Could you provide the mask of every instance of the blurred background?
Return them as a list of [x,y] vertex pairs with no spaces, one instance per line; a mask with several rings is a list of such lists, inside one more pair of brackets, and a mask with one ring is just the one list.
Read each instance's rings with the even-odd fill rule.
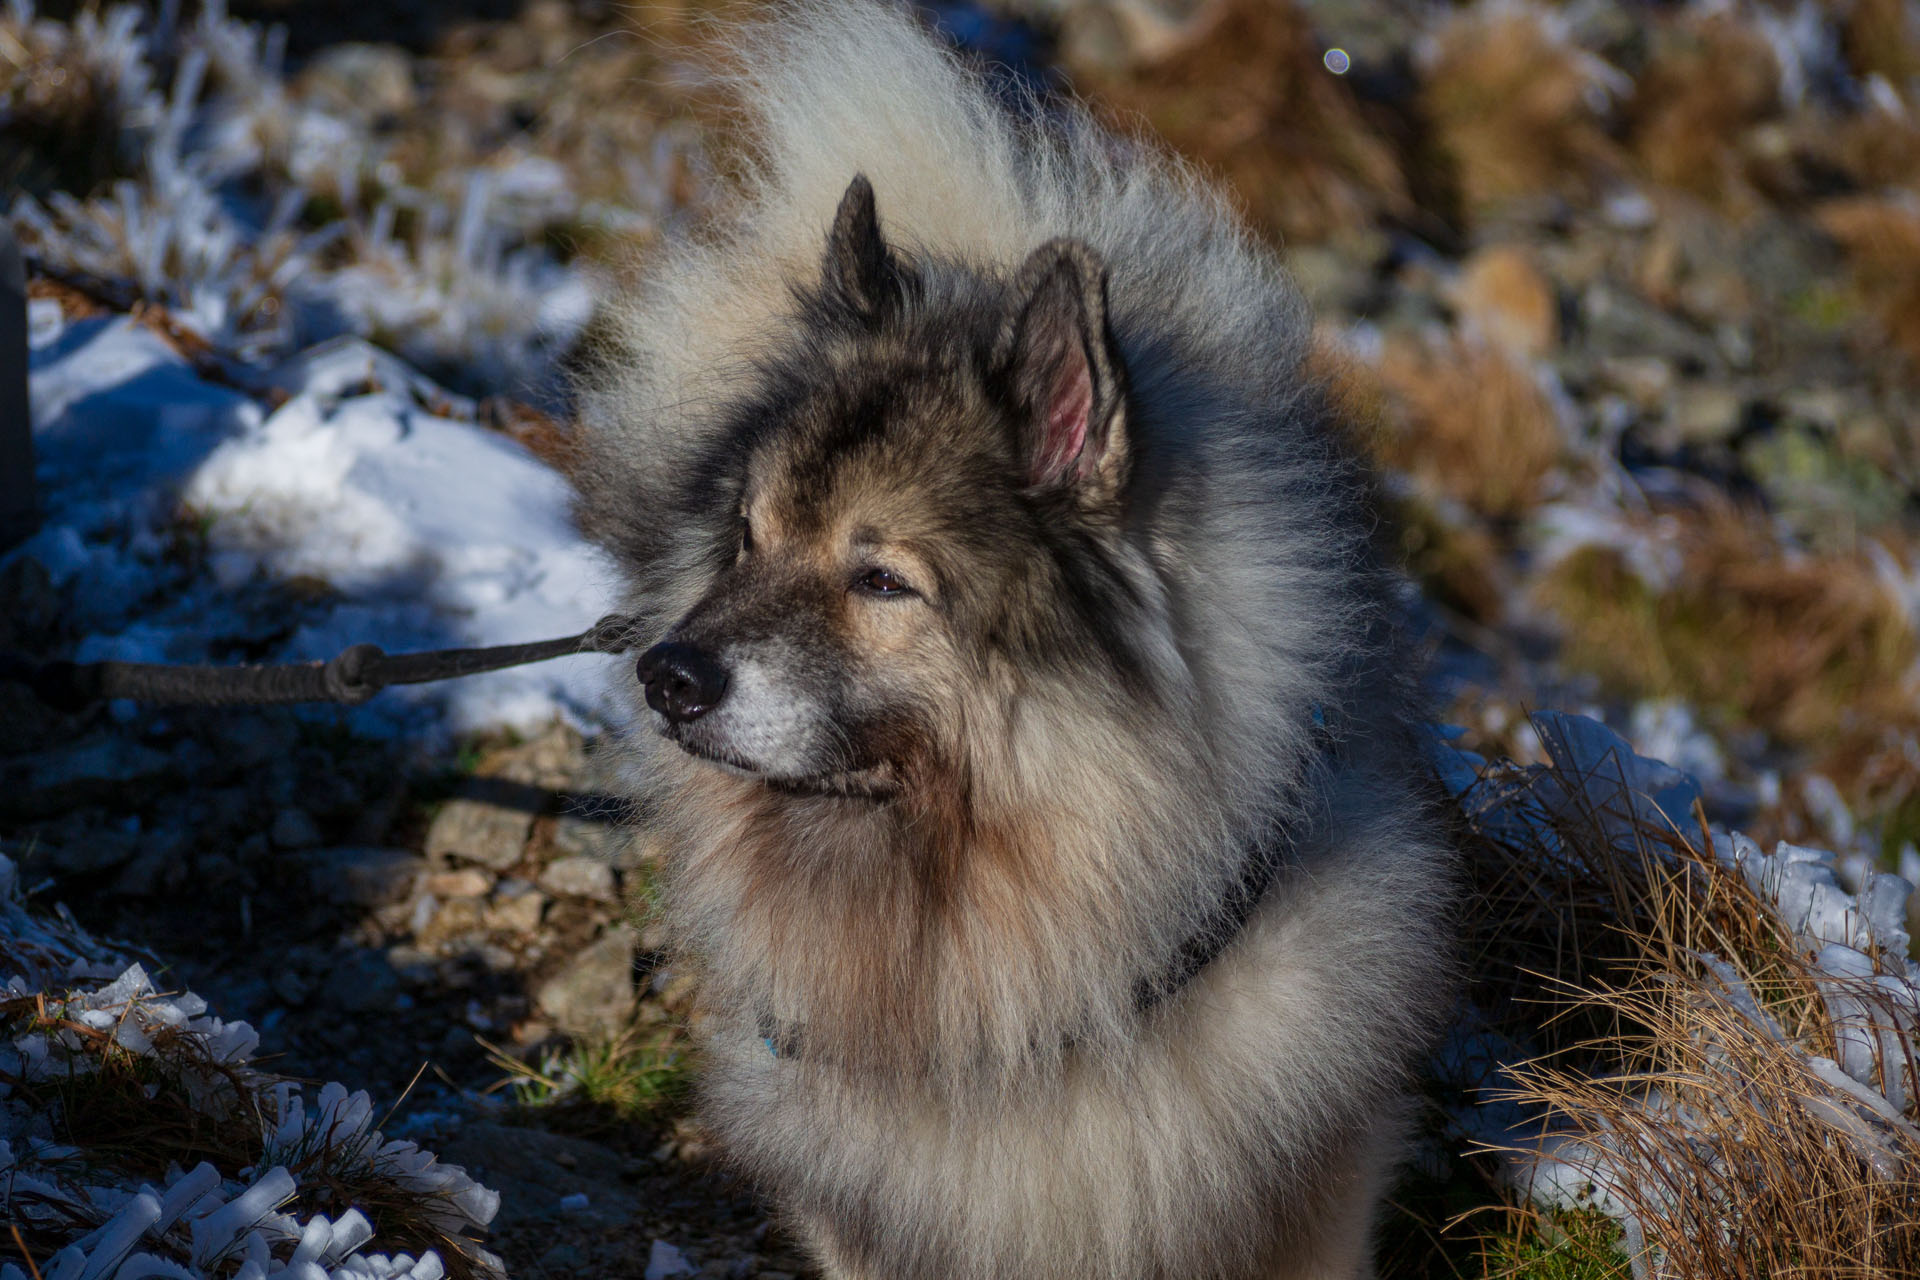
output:
[[[1528,710],[1583,710],[1699,780],[1713,820],[1833,850],[1855,889],[1876,866],[1920,880],[1920,11],[1910,0],[1689,0],[1685,3],[1340,0],[984,0],[923,6],[956,47],[1043,95],[1073,92],[1120,132],[1161,139],[1229,187],[1251,225],[1280,248],[1317,314],[1316,366],[1388,482],[1393,550],[1417,588],[1411,607],[1434,659],[1436,697],[1462,748],[1526,762],[1542,757]],[[109,485],[116,418],[75,409],[117,356],[94,344],[111,319],[162,345],[187,386],[270,412],[313,389],[283,372],[322,342],[359,362],[350,392],[406,384],[413,409],[476,424],[564,472],[569,456],[565,378],[607,297],[659,237],[695,220],[725,188],[728,108],[702,53],[751,0],[486,0],[377,6],[334,0],[74,4],[12,0],[0,14],[0,205],[27,261],[46,521],[0,568],[0,647],[47,656],[266,657],[324,637],[393,642],[402,613],[358,610],[356,578],[314,546],[343,532],[305,524],[308,553],[268,552],[231,480],[168,488],[216,447],[173,458],[179,424],[142,399],[144,464]],[[0,705],[0,832],[29,873],[55,876],[84,920],[169,951],[193,982],[258,1021],[287,1066],[397,1089],[430,1054],[450,1099],[520,1070],[522,1101],[584,1088],[569,1046],[646,1043],[651,1065],[685,991],[645,966],[647,850],[606,853],[594,811],[551,798],[617,790],[595,766],[587,696],[564,688],[465,710],[433,734],[382,728],[364,749],[359,720],[123,715],[83,721]],[[650,1093],[632,1105],[659,1122],[610,1166],[665,1216],[748,1276],[799,1266],[733,1191],[687,1190],[670,1166],[700,1144]],[[375,846],[422,862],[344,862],[362,888],[287,901],[274,891],[288,859]],[[624,1274],[600,1235],[552,1243],[551,1223],[507,1249],[528,1274]],[[601,997],[549,985],[597,946],[620,1018],[578,1012]],[[473,787],[488,780],[548,797],[490,834]],[[402,1047],[374,1047],[325,1016],[406,1009]],[[250,901],[247,933],[207,926],[197,894]],[[260,969],[260,920],[275,921],[287,945]],[[522,612],[513,640],[566,629]],[[446,634],[409,613],[403,637]],[[611,879],[569,861],[613,858]]]

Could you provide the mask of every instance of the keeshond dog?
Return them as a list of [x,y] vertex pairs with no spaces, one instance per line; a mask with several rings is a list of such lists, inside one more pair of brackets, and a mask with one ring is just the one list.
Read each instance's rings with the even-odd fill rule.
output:
[[1275,259],[1188,169],[1104,133],[1076,108],[1021,100],[964,67],[905,10],[869,0],[788,4],[731,43],[749,143],[738,198],[714,224],[665,247],[630,298],[582,397],[581,523],[621,565],[639,633],[634,771],[668,850],[663,903],[679,961],[699,974],[703,1116],[734,1162],[783,1208],[830,1277],[894,1280],[1118,1280],[1367,1275],[1375,1210],[1405,1141],[1409,1079],[1445,1009],[1450,872],[1420,737],[1412,661],[1392,628],[1393,584],[1373,554],[1369,486],[1307,370],[1309,318]]

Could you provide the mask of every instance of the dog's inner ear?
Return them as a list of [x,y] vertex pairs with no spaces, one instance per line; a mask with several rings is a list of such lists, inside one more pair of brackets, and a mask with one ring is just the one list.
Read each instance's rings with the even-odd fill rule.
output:
[[1103,263],[1092,248],[1075,240],[1054,240],[1034,251],[1017,274],[999,355],[1022,426],[1028,485],[1037,490],[1068,488],[1091,505],[1116,501],[1124,483],[1127,460],[1124,417],[1124,368],[1106,319],[1106,275]]
[[873,188],[863,173],[854,176],[839,205],[828,235],[824,264],[825,285],[858,312],[870,318],[879,315],[899,294],[895,263],[880,231]]

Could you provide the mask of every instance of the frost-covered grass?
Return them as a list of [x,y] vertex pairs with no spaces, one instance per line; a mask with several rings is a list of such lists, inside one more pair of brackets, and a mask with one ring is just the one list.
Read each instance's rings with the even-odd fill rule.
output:
[[[1471,1004],[1440,1060],[1440,1079],[1467,1091],[1457,1123],[1497,1157],[1500,1181],[1546,1209],[1600,1211],[1618,1222],[1635,1276],[1730,1277],[1782,1273],[1842,1277],[1909,1273],[1920,1260],[1920,967],[1909,958],[1909,881],[1870,870],[1846,886],[1831,854],[1783,844],[1769,855],[1742,836],[1704,827],[1693,782],[1670,767],[1636,756],[1622,739],[1580,717],[1536,717],[1551,763],[1475,771],[1473,760],[1442,757],[1468,820],[1467,848],[1478,891],[1470,942]],[[1493,1232],[1490,1245],[1512,1251],[1516,1237]]]
[[159,989],[141,964],[82,930],[62,908],[49,914],[22,900],[14,863],[0,856],[0,1220],[13,1229],[0,1254],[3,1280],[75,1280],[102,1275],[128,1280],[264,1280],[271,1275],[296,1280],[481,1280],[501,1274],[498,1261],[473,1241],[498,1210],[498,1197],[406,1139],[387,1140],[368,1096],[331,1082],[310,1099],[302,1085],[254,1065],[258,1035],[245,1022],[222,1022],[192,993]]
[[[381,90],[404,106],[417,98],[410,64],[381,80],[380,68],[343,64],[335,77],[290,77],[283,63],[284,31],[234,21],[215,0],[170,25],[141,5],[90,6],[70,24],[37,15],[32,0],[17,0],[0,13],[0,121],[38,130],[54,154],[92,138],[99,159],[38,172],[3,211],[35,266],[64,278],[167,307],[177,321],[224,353],[267,358],[342,333],[370,336],[445,379],[536,400],[557,394],[556,366],[590,317],[597,280],[560,250],[595,237],[644,241],[700,183],[692,138],[643,111],[621,116],[622,73],[638,77],[654,56],[637,36],[551,72],[561,86],[568,70],[600,89],[612,123],[597,130],[558,101],[539,131],[546,155],[519,143],[458,146],[473,128],[458,113],[427,117],[439,132],[394,134],[375,119],[395,102],[356,101],[356,92]],[[632,143],[626,155],[606,155],[609,132]]]

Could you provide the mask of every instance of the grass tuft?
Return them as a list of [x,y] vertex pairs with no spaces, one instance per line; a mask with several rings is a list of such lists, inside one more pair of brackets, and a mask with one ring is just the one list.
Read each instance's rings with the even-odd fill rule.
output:
[[1435,30],[1426,55],[1420,104],[1442,159],[1452,170],[1467,215],[1485,214],[1517,199],[1557,195],[1580,200],[1594,195],[1602,179],[1620,169],[1619,155],[1606,133],[1606,105],[1618,76],[1570,40],[1561,16],[1543,7],[1494,0],[1456,11]]
[[1911,199],[1862,196],[1832,201],[1822,206],[1816,215],[1820,227],[1841,245],[1853,270],[1855,285],[1876,317],[1882,342],[1903,359],[1908,373],[1920,371],[1920,208]]
[[608,1123],[633,1124],[663,1121],[681,1111],[688,1097],[693,1074],[693,1057],[684,1030],[670,1023],[651,1026],[630,1025],[615,1034],[545,1050],[536,1064],[529,1064],[496,1047],[487,1046],[491,1060],[507,1073],[503,1080],[517,1104],[525,1108],[564,1110],[583,1117],[602,1116]]
[[[1885,978],[1840,978],[1814,967],[1772,908],[1739,872],[1716,859],[1704,832],[1682,831],[1629,809],[1631,798],[1559,769],[1494,770],[1465,798],[1470,820],[1465,845],[1482,906],[1473,927],[1476,1003],[1542,1052],[1503,1073],[1511,1086],[1493,1095],[1547,1118],[1554,1138],[1632,1219],[1627,1249],[1668,1275],[1710,1280],[1783,1275],[1845,1279],[1920,1273],[1920,1127],[1839,1075],[1835,995],[1852,1000],[1868,1026],[1899,1031],[1873,1051],[1881,1081],[1914,1077],[1913,1017]],[[1513,1275],[1561,1274],[1533,1270],[1525,1249],[1512,1251]],[[1497,1148],[1525,1158],[1529,1148]]]
[[1122,128],[1136,115],[1181,152],[1222,173],[1245,201],[1255,222],[1291,241],[1318,240],[1389,217],[1408,217],[1413,204],[1394,149],[1365,116],[1348,83],[1324,68],[1322,44],[1302,8],[1289,0],[1223,0],[1196,36],[1153,64],[1119,76],[1087,67],[1077,75],[1083,89],[1116,108]]
[[1423,341],[1399,334],[1388,341],[1378,369],[1390,405],[1387,420],[1377,439],[1381,460],[1412,474],[1422,486],[1495,520],[1520,516],[1540,501],[1564,459],[1562,434],[1554,405],[1524,365],[1495,345],[1456,335]]

